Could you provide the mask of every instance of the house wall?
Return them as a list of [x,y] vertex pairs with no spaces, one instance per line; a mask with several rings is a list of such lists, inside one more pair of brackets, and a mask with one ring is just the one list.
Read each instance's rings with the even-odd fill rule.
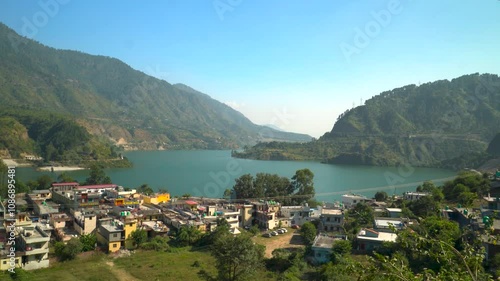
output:
[[325,263],[330,261],[331,254],[331,250],[326,248],[314,247],[312,247],[313,254],[314,258],[314,261],[317,263]]
[[121,244],[121,242],[109,242],[108,247],[108,252],[118,252],[116,251],[120,250]]
[[[10,269],[11,267],[11,258],[9,257],[3,257],[5,258],[0,258],[0,271],[4,271]],[[21,267],[21,257],[17,256],[14,259],[14,266],[17,268]]]
[[144,196],[144,203],[156,204],[163,203],[168,203],[166,202],[170,201],[170,194],[168,193],[162,193],[164,194],[159,194],[155,196],[149,197],[151,196]]

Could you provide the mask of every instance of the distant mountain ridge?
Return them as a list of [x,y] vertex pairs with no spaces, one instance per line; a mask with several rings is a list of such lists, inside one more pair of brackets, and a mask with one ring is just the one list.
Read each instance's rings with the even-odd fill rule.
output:
[[132,68],[118,59],[102,56],[89,55],[78,51],[59,50],[42,45],[32,40],[21,37],[8,27],[0,23],[0,95],[2,106],[27,110],[39,110],[70,115],[76,117],[78,123],[86,128],[92,134],[103,137],[128,149],[161,149],[188,148],[210,149],[233,148],[269,140],[306,142],[312,140],[309,135],[283,132],[254,124],[241,113],[222,103],[183,84],[172,84],[145,74]]
[[495,135],[500,132],[500,78],[497,74],[475,74],[461,76],[455,79],[435,81],[418,86],[410,85],[384,92],[366,101],[365,105],[359,106],[341,114],[331,130],[316,141],[305,144],[282,144],[278,143],[260,144],[244,152],[235,155],[243,158],[320,160],[331,163],[381,165],[407,165],[458,168],[462,166],[475,165],[487,156],[486,149]]

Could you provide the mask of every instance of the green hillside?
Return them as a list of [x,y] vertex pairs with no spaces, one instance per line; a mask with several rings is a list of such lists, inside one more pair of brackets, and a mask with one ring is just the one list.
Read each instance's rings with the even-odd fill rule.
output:
[[484,160],[488,144],[500,130],[500,79],[497,75],[487,74],[470,74],[451,80],[445,80],[428,83],[419,86],[409,85],[382,93],[366,101],[365,105],[359,106],[341,114],[331,131],[323,135],[319,140],[305,144],[284,144],[280,143],[260,144],[242,153],[234,153],[234,156],[263,159],[275,159],[273,158],[319,160],[331,163],[379,165],[405,165],[460,168],[462,166],[474,165]]
[[5,25],[0,24],[0,94],[2,105],[11,108],[62,113],[76,117],[77,123],[85,127],[90,133],[132,149],[206,148],[210,149],[233,148],[270,139],[285,141],[309,141],[312,137],[305,135],[281,132],[255,125],[240,113],[208,96],[181,84],[173,85],[167,82],[147,75],[114,58],[91,55],[75,51],[59,50],[42,45],[36,42],[19,36]]

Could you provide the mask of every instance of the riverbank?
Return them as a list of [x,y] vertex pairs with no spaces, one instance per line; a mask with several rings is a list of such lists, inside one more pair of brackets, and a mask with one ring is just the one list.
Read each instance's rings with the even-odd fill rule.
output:
[[48,166],[46,167],[40,167],[36,169],[39,171],[52,171],[56,172],[65,171],[71,171],[84,170],[85,168],[73,166]]
[[12,159],[2,159],[3,163],[9,167],[29,167],[34,166],[30,163],[25,163],[16,161],[18,160]]

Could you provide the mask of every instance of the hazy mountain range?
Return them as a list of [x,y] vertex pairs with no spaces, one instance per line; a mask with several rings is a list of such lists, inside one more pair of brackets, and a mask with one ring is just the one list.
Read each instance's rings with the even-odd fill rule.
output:
[[[17,127],[24,126],[28,137],[34,142],[33,148],[43,154],[44,147],[30,133],[29,127],[37,124],[28,124],[16,115],[16,109],[23,112],[45,112],[58,114],[60,118],[67,118],[79,126],[84,127],[92,138],[124,146],[129,149],[163,149],[188,148],[210,149],[235,148],[260,142],[273,140],[297,142],[306,142],[311,140],[310,135],[290,133],[254,124],[241,113],[207,95],[182,84],[171,84],[134,69],[118,59],[102,56],[91,55],[76,51],[60,50],[45,46],[34,41],[20,36],[6,26],[0,23],[0,98],[4,114],[9,109],[9,116],[18,122]],[[10,146],[4,142],[0,148]]]

